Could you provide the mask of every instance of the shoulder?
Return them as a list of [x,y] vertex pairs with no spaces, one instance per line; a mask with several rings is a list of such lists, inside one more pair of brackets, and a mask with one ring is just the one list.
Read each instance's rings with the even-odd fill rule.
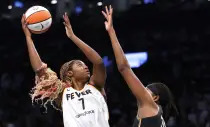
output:
[[140,120],[141,119],[137,119],[142,122],[140,123],[144,126],[148,126],[159,127],[166,127],[165,124],[165,122],[162,116],[162,110],[160,106],[158,109],[158,113],[154,116],[143,118]]
[[87,84],[88,87],[95,90],[99,92],[106,98],[106,94],[104,88],[100,89],[98,88],[93,84],[89,84],[91,83]]

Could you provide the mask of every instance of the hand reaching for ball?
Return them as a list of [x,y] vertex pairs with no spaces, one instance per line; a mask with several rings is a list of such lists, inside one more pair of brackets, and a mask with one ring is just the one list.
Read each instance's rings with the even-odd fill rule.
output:
[[28,28],[27,25],[26,18],[25,20],[25,15],[24,13],[21,20],[22,28],[26,37],[31,37],[31,33]]
[[109,31],[113,29],[113,23],[112,19],[113,9],[111,5],[109,6],[109,10],[107,6],[105,8],[106,12],[102,11],[102,13],[106,19],[108,21],[105,21],[105,27],[107,31]]
[[65,26],[67,36],[70,38],[74,35],[71,24],[70,23],[69,17],[68,16],[66,12],[63,16],[64,22],[63,23]]

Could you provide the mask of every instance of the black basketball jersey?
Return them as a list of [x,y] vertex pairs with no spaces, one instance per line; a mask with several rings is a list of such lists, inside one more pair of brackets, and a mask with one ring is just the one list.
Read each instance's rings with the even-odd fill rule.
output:
[[162,116],[162,109],[159,105],[159,110],[157,115],[150,117],[139,119],[140,118],[136,117],[133,124],[133,127],[166,127],[165,122]]

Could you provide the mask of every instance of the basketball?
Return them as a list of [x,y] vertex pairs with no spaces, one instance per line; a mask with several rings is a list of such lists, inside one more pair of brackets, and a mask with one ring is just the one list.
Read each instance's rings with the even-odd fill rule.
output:
[[25,15],[27,24],[30,31],[35,34],[40,34],[46,32],[50,27],[52,23],[52,18],[50,12],[45,7],[39,6],[34,6],[30,7],[26,12]]

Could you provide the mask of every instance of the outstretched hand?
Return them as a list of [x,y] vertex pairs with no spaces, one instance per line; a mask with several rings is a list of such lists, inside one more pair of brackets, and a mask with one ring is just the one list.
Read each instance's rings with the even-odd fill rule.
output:
[[65,26],[67,36],[70,38],[74,35],[71,24],[70,23],[69,17],[68,16],[66,12],[65,13],[63,16],[64,22],[63,23]]
[[22,28],[26,37],[31,37],[31,33],[28,28],[27,26],[26,17],[25,19],[25,15],[24,13],[21,20]]
[[107,31],[110,31],[113,27],[113,23],[112,19],[113,9],[111,5],[109,6],[109,10],[107,6],[105,8],[106,12],[102,11],[102,13],[106,19],[108,21],[103,22],[105,23],[105,27]]

